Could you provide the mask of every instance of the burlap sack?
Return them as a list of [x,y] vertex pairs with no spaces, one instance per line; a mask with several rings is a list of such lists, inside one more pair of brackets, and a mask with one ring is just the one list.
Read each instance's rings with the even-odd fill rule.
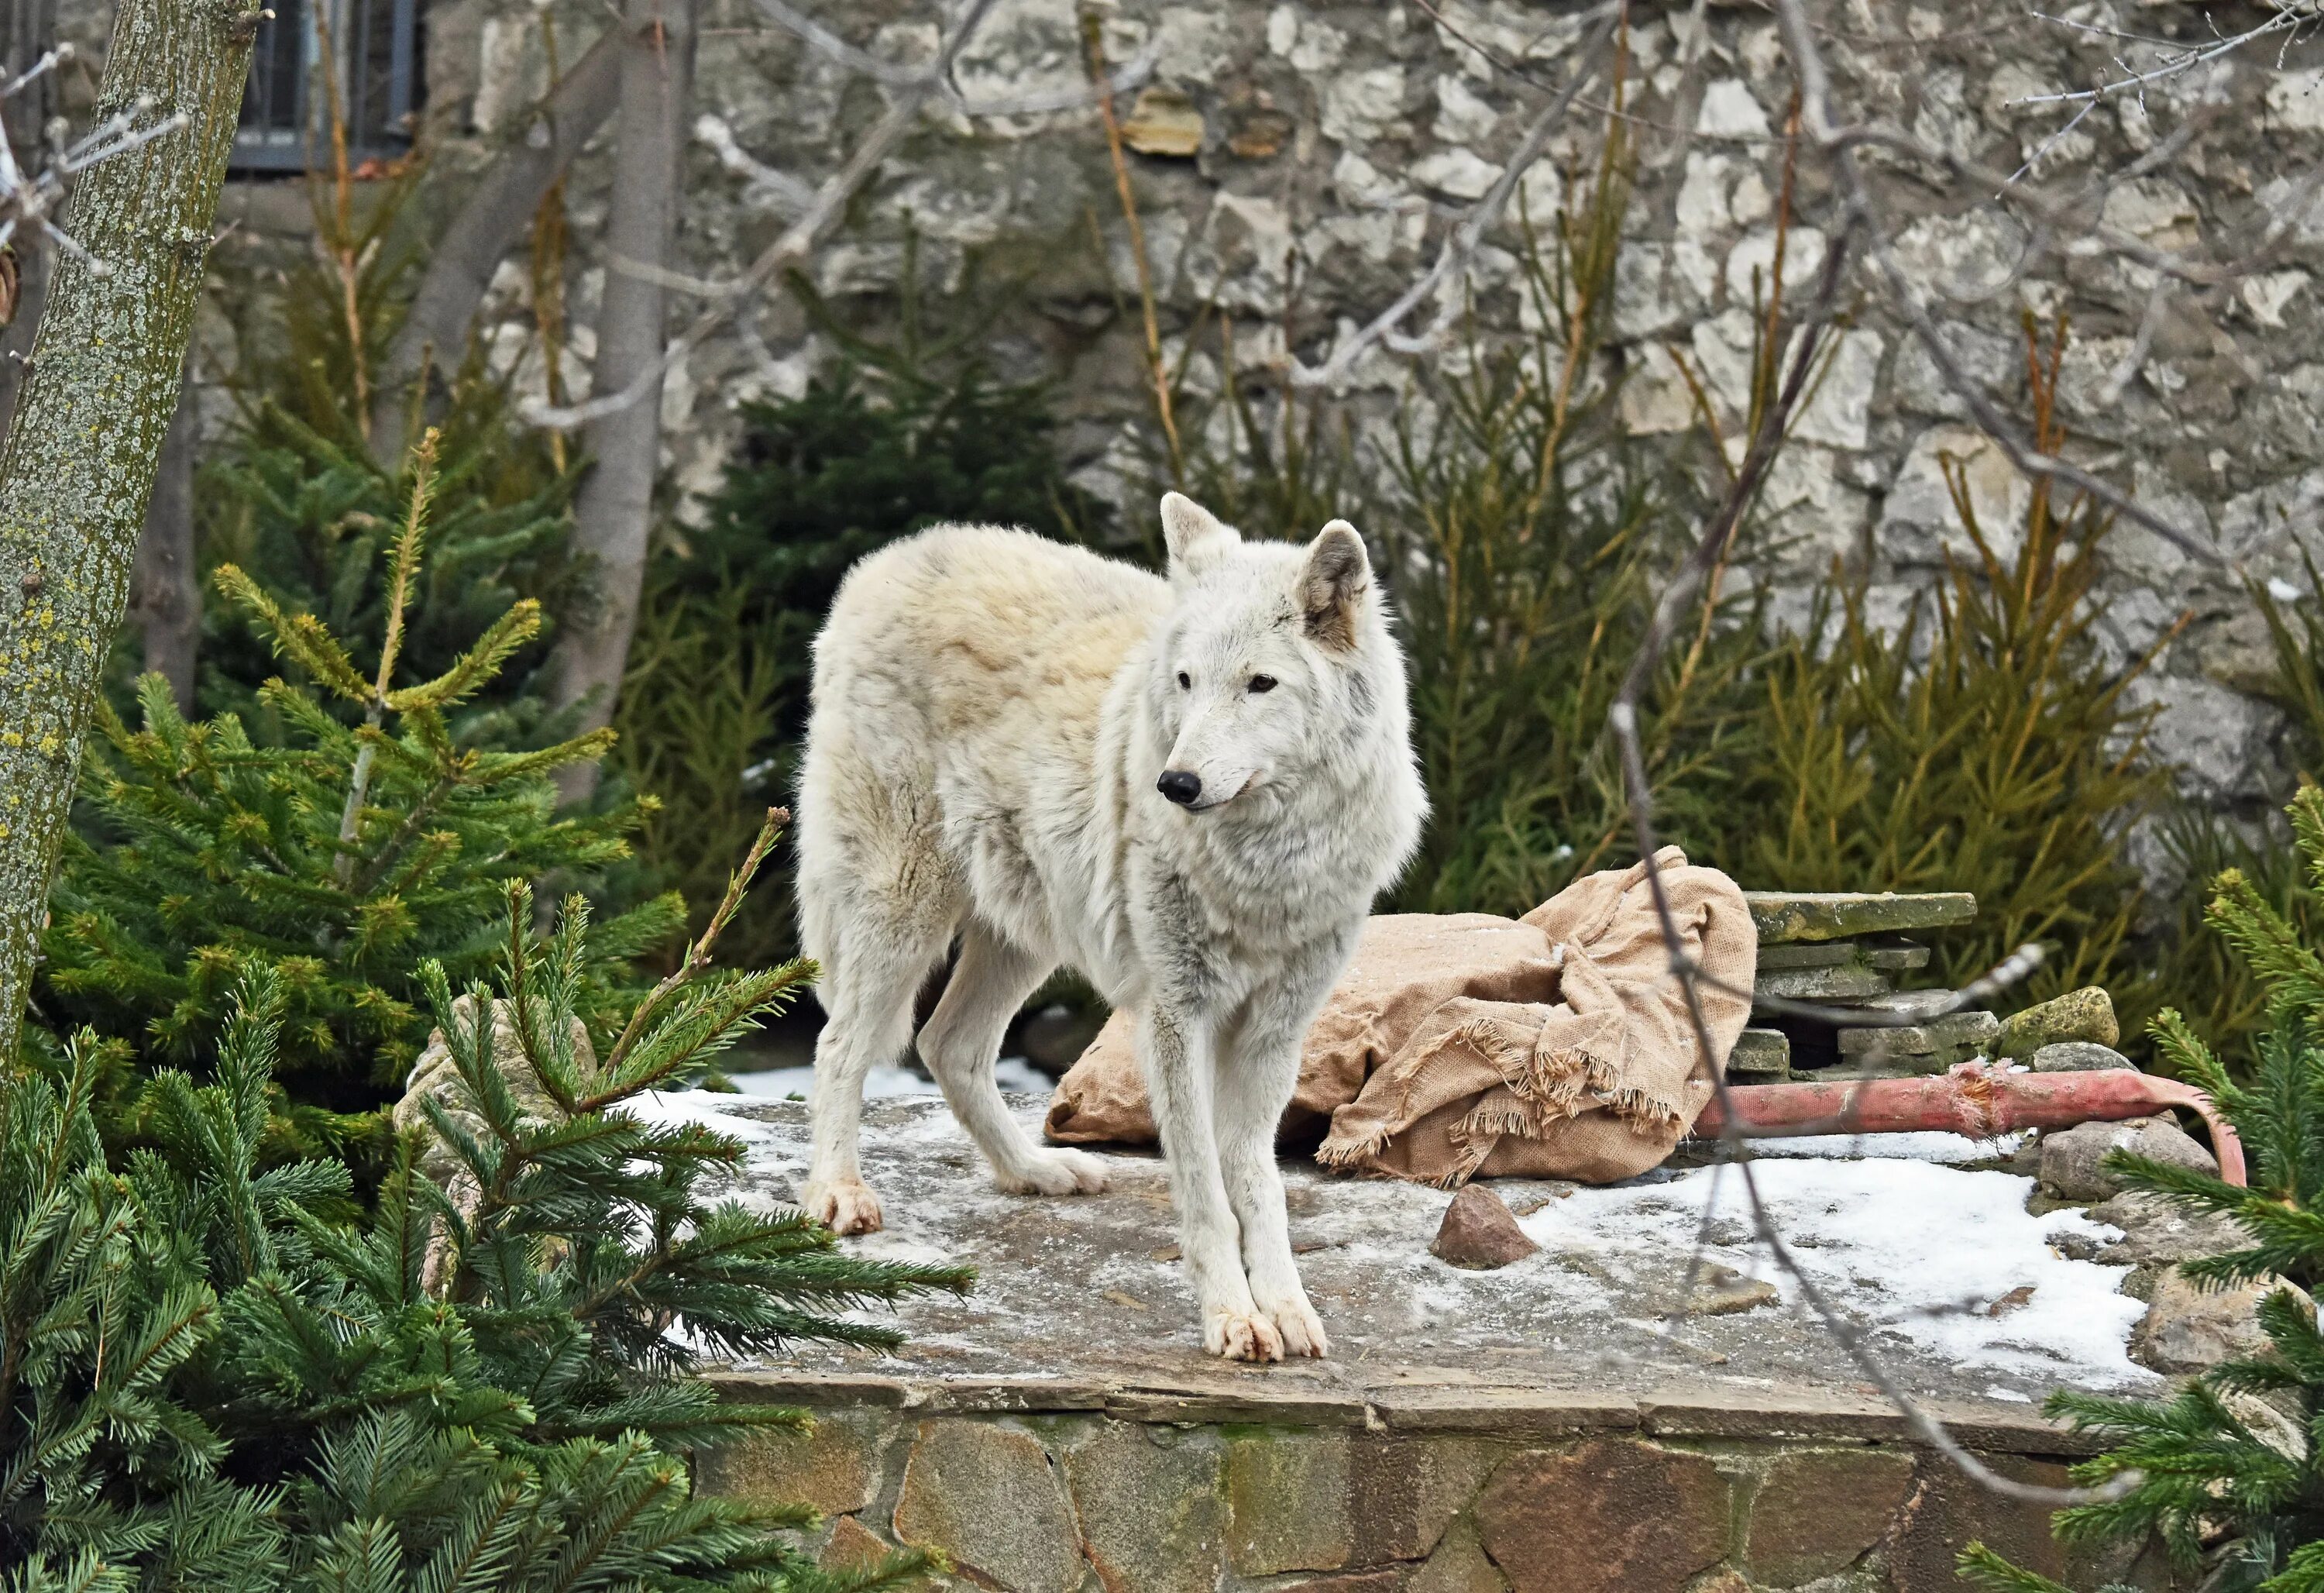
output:
[[[1684,1134],[1712,1092],[1661,936],[1643,866],[1587,876],[1517,922],[1480,914],[1379,916],[1367,923],[1353,960],[1308,1034],[1286,1135],[1330,1123],[1316,1158],[1328,1166],[1453,1186],[1477,1175],[1530,1175],[1608,1182],[1655,1166]],[[1156,1136],[1126,1015],[1118,1013],[1057,1087],[1046,1125],[1053,1141],[1153,1144]],[[1724,984],[1748,990],[1755,971],[1757,940],[1740,890],[1720,872],[1690,866],[1675,847],[1655,859],[1687,950]],[[1720,1068],[1747,1022],[1749,1001],[1700,986]]]

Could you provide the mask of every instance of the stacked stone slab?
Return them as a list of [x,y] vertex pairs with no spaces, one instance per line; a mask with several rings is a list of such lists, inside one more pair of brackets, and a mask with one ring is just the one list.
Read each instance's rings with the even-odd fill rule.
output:
[[[1770,1082],[1792,1077],[1849,1079],[1937,1073],[1988,1050],[2002,1027],[1994,1014],[1981,1011],[1941,1013],[1947,992],[1898,988],[1930,962],[1929,949],[1908,936],[1966,922],[1976,913],[1975,898],[1967,893],[1882,894],[1746,892],[1759,939],[1754,1024],[1747,1028],[1729,1060],[1729,1076],[1739,1082]],[[1782,1013],[1767,1004],[1777,999],[1862,1011],[1867,1023],[1833,1025]],[[1873,1022],[1873,1014],[1905,1022]]]

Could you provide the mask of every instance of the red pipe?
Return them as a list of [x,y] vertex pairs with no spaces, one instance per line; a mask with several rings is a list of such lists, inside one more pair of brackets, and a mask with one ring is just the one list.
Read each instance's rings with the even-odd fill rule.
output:
[[[2060,1129],[2091,1121],[2115,1121],[2152,1116],[2165,1107],[2184,1107],[2200,1115],[2209,1129],[2223,1181],[2243,1188],[2247,1181],[2240,1142],[2206,1093],[2189,1085],[2126,1068],[2039,1074],[1966,1061],[1938,1076],[1843,1081],[1729,1086],[1724,1094],[1738,1124],[1751,1135],[1800,1135],[1948,1131],[1983,1140],[2022,1128]],[[1727,1115],[1715,1097],[1693,1125],[1696,1137],[1716,1137],[1724,1128]]]

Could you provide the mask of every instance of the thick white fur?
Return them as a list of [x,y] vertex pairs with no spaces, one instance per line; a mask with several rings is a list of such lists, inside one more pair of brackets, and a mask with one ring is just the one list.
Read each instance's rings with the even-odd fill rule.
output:
[[[1249,542],[1175,493],[1163,499],[1169,579],[1018,530],[936,527],[867,558],[848,575],[816,647],[812,717],[798,800],[799,899],[805,949],[820,962],[827,1023],[816,1050],[812,1165],[801,1195],[809,1212],[844,1234],[878,1228],[881,1210],[858,1172],[857,1144],[864,1075],[905,1049],[917,992],[958,936],[959,961],[919,1040],[920,1054],[1007,1191],[1065,1195],[1104,1187],[1096,1157],[1035,1144],[1006,1111],[993,1068],[1007,1021],[1058,963],[1071,964],[1114,1006],[1132,1010],[1208,1349],[1241,1359],[1325,1354],[1326,1339],[1296,1272],[1272,1144],[1307,1028],[1345,963],[1375,895],[1397,875],[1416,844],[1426,804],[1410,750],[1405,670],[1359,536],[1335,521],[1309,545]],[[1166,768],[1200,776],[1194,807],[1173,805],[1156,788]]]

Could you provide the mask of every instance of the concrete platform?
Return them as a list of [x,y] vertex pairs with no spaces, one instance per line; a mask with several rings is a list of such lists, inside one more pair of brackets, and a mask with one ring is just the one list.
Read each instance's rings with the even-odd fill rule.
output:
[[[849,1246],[895,1259],[967,1259],[981,1269],[971,1298],[911,1302],[898,1318],[911,1339],[897,1355],[807,1347],[780,1366],[738,1366],[718,1375],[731,1397],[804,1404],[819,1414],[818,1434],[709,1459],[705,1483],[742,1497],[809,1499],[833,1516],[823,1551],[836,1564],[882,1542],[943,1548],[972,1586],[1033,1588],[1551,1589],[1951,1588],[1950,1554],[1980,1534],[2062,1573],[2041,1510],[1997,1501],[1911,1442],[1903,1422],[1750,1245],[1731,1179],[1708,1227],[1714,1261],[1776,1282],[1782,1299],[1755,1309],[1674,1319],[1713,1170],[1684,1167],[1608,1190],[1506,1180],[1494,1184],[1543,1251],[1499,1273],[1461,1272],[1426,1251],[1450,1195],[1417,1185],[1342,1180],[1287,1162],[1293,1238],[1335,1351],[1328,1361],[1240,1367],[1202,1355],[1158,1157],[1117,1153],[1107,1195],[1055,1201],[1001,1196],[939,1101],[869,1107],[863,1162],[890,1227]],[[2058,1383],[2135,1392],[2162,1386],[2121,1354],[2142,1305],[2118,1292],[2125,1269],[2067,1256],[2101,1254],[2114,1233],[2075,1210],[2028,1215],[2030,1181],[1991,1170],[1824,1156],[1769,1161],[1764,1186],[1802,1255],[1872,1333],[1902,1378],[1997,1465],[2055,1481],[2083,1446],[2038,1414],[2037,1400]],[[659,1098],[660,1114],[709,1121],[750,1143],[746,1200],[788,1205],[806,1160],[804,1106],[695,1094]],[[1011,1098],[1029,1126],[1045,1102]]]

